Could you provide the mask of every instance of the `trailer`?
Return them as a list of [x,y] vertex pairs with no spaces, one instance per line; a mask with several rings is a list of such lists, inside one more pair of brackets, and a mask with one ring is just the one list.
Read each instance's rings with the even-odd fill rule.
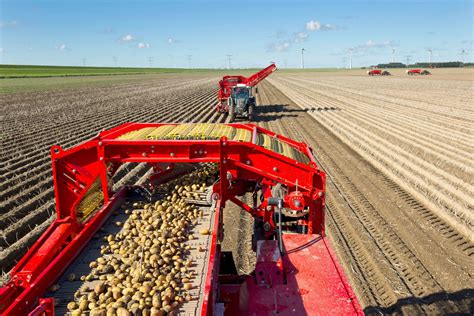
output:
[[385,70],[377,69],[370,69],[372,70],[368,70],[367,73],[370,76],[390,76],[391,74],[391,73]]
[[[129,185],[113,192],[111,178],[122,164],[130,162],[148,163],[153,168],[152,179],[166,181],[163,177],[184,164],[211,164],[217,167],[218,178],[209,188],[207,199],[209,203],[198,226],[210,230],[199,241],[199,253],[194,257],[192,298],[172,305],[173,310],[156,308],[154,297],[159,294],[162,288],[141,291],[143,310],[136,307],[128,315],[137,314],[154,309],[157,315],[172,314],[226,315],[303,315],[330,314],[363,315],[361,308],[325,234],[325,211],[326,175],[317,165],[312,149],[304,143],[298,142],[251,124],[183,124],[127,123],[99,133],[96,137],[67,150],[55,145],[51,148],[52,166],[56,207],[56,219],[11,272],[11,279],[0,291],[0,314],[5,315],[54,315],[64,311],[60,306],[65,298],[50,290],[73,268],[81,265],[87,250],[124,202],[138,194],[146,195],[147,189]],[[223,222],[224,208],[232,202],[253,216],[255,221],[253,237],[257,260],[252,275],[237,275],[231,256],[220,248],[226,232]],[[115,296],[109,286],[110,279],[102,278],[101,296],[113,311]],[[196,240],[188,240],[190,253],[182,253],[173,257],[174,262],[184,262],[197,248]],[[185,296],[181,281],[167,281],[176,287],[176,296]],[[119,293],[120,308],[127,310],[130,297]],[[249,206],[241,197],[247,194],[253,195],[253,202]],[[147,225],[148,229],[164,235],[163,228]],[[145,206],[148,211],[156,214],[157,209]],[[139,264],[148,264],[147,259],[142,256]],[[160,264],[155,262],[151,269],[161,269]],[[121,257],[108,257],[119,261]],[[171,248],[166,242],[161,246]]]
[[432,73],[425,69],[415,68],[417,69],[412,69],[406,70],[406,73],[409,75],[432,75],[430,74]]

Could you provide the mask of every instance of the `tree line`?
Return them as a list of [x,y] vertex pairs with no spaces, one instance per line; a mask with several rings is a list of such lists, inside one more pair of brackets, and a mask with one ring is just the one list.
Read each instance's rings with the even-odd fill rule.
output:
[[398,62],[390,63],[385,63],[377,64],[376,66],[372,66],[370,67],[385,68],[416,68],[414,67],[423,68],[440,68],[455,67],[453,68],[459,67],[474,66],[474,63],[465,63],[458,61],[452,61],[448,62],[435,62],[431,63],[427,62],[420,62],[406,65],[406,64]]

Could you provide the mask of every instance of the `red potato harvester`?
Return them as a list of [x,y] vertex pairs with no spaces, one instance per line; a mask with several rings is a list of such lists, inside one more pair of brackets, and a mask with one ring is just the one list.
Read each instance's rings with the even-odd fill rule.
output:
[[254,114],[256,105],[257,84],[263,80],[277,69],[276,64],[272,64],[267,67],[247,78],[239,75],[235,76],[224,76],[222,80],[219,81],[219,86],[217,110],[218,112],[229,113],[230,117],[230,122],[233,122],[237,116],[245,117],[252,121]]
[[370,76],[379,76],[377,75],[386,76],[390,76],[391,74],[391,73],[385,70],[377,69],[372,69],[366,72]]
[[[251,124],[170,124],[128,123],[102,132],[92,139],[67,150],[54,145],[51,150],[57,218],[11,272],[11,279],[0,291],[0,311],[2,315],[55,315],[55,296],[46,297],[48,290],[82,254],[83,250],[115,210],[134,191],[134,187],[126,186],[113,193],[110,180],[121,164],[129,162],[147,163],[154,167],[164,163],[172,166],[182,163],[216,163],[219,167],[219,180],[211,187],[213,203],[210,242],[206,252],[199,303],[194,313],[202,315],[324,315],[332,314],[363,315],[362,310],[325,236],[325,173],[318,168],[311,150],[308,146]],[[256,252],[255,270],[252,274],[243,276],[231,271],[229,261],[220,247],[225,235],[223,213],[225,205],[231,201],[253,216],[255,220],[253,242]],[[86,217],[78,216],[78,208],[86,199],[95,206]],[[253,205],[248,205],[238,198],[249,192],[255,196]]]
[[422,69],[418,68],[414,69],[405,70],[408,75],[432,75],[430,74],[432,73],[427,70]]

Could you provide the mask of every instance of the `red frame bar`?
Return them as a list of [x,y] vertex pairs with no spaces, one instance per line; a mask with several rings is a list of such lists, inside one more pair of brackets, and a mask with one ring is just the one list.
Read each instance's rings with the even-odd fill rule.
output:
[[[311,163],[302,163],[257,145],[253,141],[243,142],[229,140],[224,137],[218,140],[118,140],[119,136],[132,131],[148,127],[158,127],[165,124],[137,123],[128,123],[100,133],[94,138],[67,150],[54,145],[51,149],[57,218],[12,271],[12,281],[0,290],[0,312],[4,315],[20,315],[29,313],[41,297],[72,261],[106,220],[112,208],[119,204],[124,195],[124,189],[113,195],[109,194],[107,170],[115,170],[119,164],[126,162],[145,162],[153,164],[160,162],[182,163],[216,162],[220,164],[220,175],[222,180],[217,187],[219,198],[211,250],[211,259],[206,286],[206,302],[205,307],[211,314],[212,310],[210,306],[215,298],[217,277],[219,261],[219,247],[216,240],[222,240],[222,233],[219,226],[222,221],[222,210],[227,200],[234,200],[234,195],[242,193],[245,182],[237,183],[235,188],[230,188],[226,179],[228,175],[237,181],[255,181],[270,186],[274,183],[279,182],[287,186],[289,190],[294,190],[297,184],[311,210],[308,222],[308,233],[324,234],[324,208],[325,174],[319,170],[308,146],[251,124],[227,124],[233,127],[249,130],[254,136],[260,132],[279,139],[308,157]],[[105,205],[84,223],[78,221],[76,214],[77,206],[97,179],[100,179]],[[270,211],[262,215],[266,221],[272,221]],[[272,193],[267,189],[266,196]],[[248,212],[251,208],[244,207]]]
[[53,259],[49,258],[47,266],[39,270],[34,270],[28,275],[23,269],[24,267],[37,262],[41,267],[44,263],[44,258],[35,256],[45,241],[49,241],[50,236],[54,234],[65,225],[71,225],[72,218],[54,221],[48,229],[27,253],[12,271],[12,281],[6,285],[10,292],[14,292],[19,294],[16,298],[3,301],[3,296],[0,296],[0,301],[6,304],[6,309],[1,309],[1,315],[5,316],[10,315],[14,316],[28,314],[55,281],[60,276],[87,244],[92,237],[100,228],[116,207],[121,204],[128,188],[124,187],[114,195],[114,198],[106,205],[87,223],[80,229],[78,225],[76,230],[68,235],[69,231],[65,233],[66,237],[73,239],[71,241],[61,244],[62,249],[54,253]]

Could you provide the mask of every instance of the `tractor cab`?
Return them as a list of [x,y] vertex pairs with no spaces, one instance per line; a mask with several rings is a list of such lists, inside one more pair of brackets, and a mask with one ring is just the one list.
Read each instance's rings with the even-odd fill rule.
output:
[[235,106],[235,110],[240,114],[244,113],[242,112],[247,112],[247,106],[250,96],[250,91],[249,87],[245,86],[237,86],[233,88],[231,95],[231,97]]
[[243,116],[248,117],[252,120],[252,116],[255,105],[255,97],[252,93],[252,87],[248,86],[244,84],[238,84],[234,87],[232,87],[230,98],[230,113],[232,117],[239,116]]

